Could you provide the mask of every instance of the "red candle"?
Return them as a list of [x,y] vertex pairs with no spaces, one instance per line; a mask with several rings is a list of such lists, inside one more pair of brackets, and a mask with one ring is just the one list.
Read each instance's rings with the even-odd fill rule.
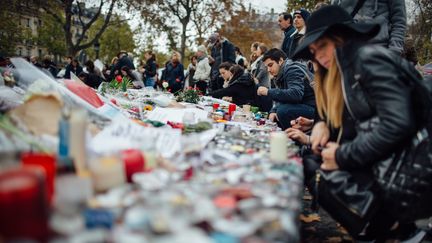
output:
[[126,176],[128,182],[132,182],[132,175],[135,173],[144,171],[145,167],[145,160],[143,155],[140,150],[134,149],[130,149],[122,151],[122,156],[124,164],[126,175]]
[[55,164],[56,159],[55,156],[50,154],[36,153],[28,152],[30,153],[23,153],[21,159],[22,164],[25,166],[31,165],[34,166],[38,166],[42,168],[45,173],[45,177],[46,181],[45,185],[47,186],[48,198],[50,203],[52,202],[54,191],[55,178],[56,170],[56,162]]
[[231,116],[232,114],[236,109],[236,105],[234,104],[229,104],[229,108],[228,111]]
[[219,103],[214,103],[213,105],[213,109],[214,111],[218,109],[219,107]]
[[28,167],[26,168],[16,168],[1,172],[0,173],[0,234],[7,239],[22,238],[38,240],[42,242],[45,241],[48,234],[48,200],[46,190],[46,182],[44,172],[40,169],[36,167]]

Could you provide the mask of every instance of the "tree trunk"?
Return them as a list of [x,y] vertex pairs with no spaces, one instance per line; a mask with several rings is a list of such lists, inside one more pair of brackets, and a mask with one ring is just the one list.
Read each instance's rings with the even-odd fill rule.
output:
[[181,43],[181,52],[180,50],[181,56],[181,61],[184,65],[185,58],[186,42],[187,35],[186,37],[187,25],[189,23],[185,22],[187,23],[183,23],[182,26]]

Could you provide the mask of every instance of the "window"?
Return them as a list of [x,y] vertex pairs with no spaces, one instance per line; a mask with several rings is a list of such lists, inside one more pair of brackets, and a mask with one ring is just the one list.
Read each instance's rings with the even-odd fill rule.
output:
[[38,51],[38,55],[40,58],[43,54],[42,49],[39,49]]
[[20,46],[17,51],[17,55],[20,56],[22,56],[23,52],[22,54],[22,49]]
[[31,53],[31,48],[27,48],[27,56],[32,56]]
[[29,17],[27,20],[27,27],[30,27],[31,25],[31,21]]

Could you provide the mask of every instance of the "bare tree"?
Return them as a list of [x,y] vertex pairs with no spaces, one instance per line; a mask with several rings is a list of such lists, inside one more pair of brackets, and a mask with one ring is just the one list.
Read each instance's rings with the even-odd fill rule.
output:
[[[86,14],[86,13],[81,4],[84,3],[74,0],[48,0],[45,4],[41,6],[44,11],[55,19],[59,24],[60,22],[64,32],[67,51],[69,55],[75,56],[79,51],[93,46],[103,33],[107,27],[110,21],[114,8],[119,1],[120,0],[99,0],[99,4],[94,8],[92,8],[92,14]],[[107,11],[104,15],[104,23],[94,36],[90,39],[85,39],[88,35],[87,33],[98,18],[102,16],[102,10],[107,7]],[[81,33],[78,34],[78,39],[74,40],[72,31],[73,21],[73,16],[78,16]],[[83,17],[89,18],[89,21],[84,21]]]
[[[225,14],[223,11],[229,9],[233,1],[225,0],[217,0],[213,1],[209,0],[170,0],[166,1],[160,0],[135,0],[135,6],[140,8],[144,21],[148,23],[150,28],[157,31],[165,33],[167,37],[171,49],[180,48],[180,52],[182,56],[182,61],[184,61],[187,46],[186,45],[188,39],[193,36],[193,33],[198,33],[198,36],[202,39],[205,32],[201,21],[210,17],[209,23],[215,25],[219,19],[215,17],[215,20],[211,21],[211,16],[218,16]],[[205,25],[206,31],[212,27],[207,25]],[[180,45],[177,44],[178,40],[180,36]]]

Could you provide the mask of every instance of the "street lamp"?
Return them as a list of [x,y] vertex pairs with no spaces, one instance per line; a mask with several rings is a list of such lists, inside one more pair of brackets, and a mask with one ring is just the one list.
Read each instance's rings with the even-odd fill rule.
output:
[[99,58],[100,44],[97,40],[94,44],[94,49],[96,53],[96,59],[98,59]]

